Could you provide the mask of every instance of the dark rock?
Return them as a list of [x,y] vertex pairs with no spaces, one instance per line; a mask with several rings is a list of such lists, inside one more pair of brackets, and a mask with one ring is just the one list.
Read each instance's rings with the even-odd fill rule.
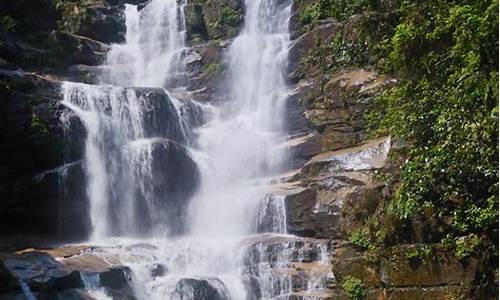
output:
[[152,145],[153,188],[157,201],[157,209],[161,211],[164,215],[172,234],[179,234],[185,231],[186,216],[188,207],[188,200],[195,193],[200,181],[200,175],[198,167],[189,155],[186,149],[180,145],[171,141],[162,139],[156,139]]
[[163,89],[157,88],[133,88],[134,91],[139,100],[143,110],[144,114],[143,126],[145,130],[145,137],[159,137],[166,138],[181,143],[186,143],[186,137],[183,131],[177,110],[167,94]]
[[0,15],[4,16],[6,15],[11,17],[16,20],[21,20],[27,23],[28,26],[41,30],[49,30],[56,27],[58,18],[58,14],[51,0],[20,0],[15,2],[3,1],[0,7]]
[[203,13],[203,5],[199,4],[187,4],[184,8],[186,27],[187,34],[187,38],[192,44],[196,44],[202,41],[206,41],[208,38],[208,32],[206,27],[204,18]]
[[156,277],[160,277],[164,276],[167,272],[167,271],[166,267],[162,264],[156,264],[154,265],[153,265],[150,272],[151,272],[151,276],[154,278]]
[[99,274],[101,286],[105,287],[114,291],[117,291],[123,294],[128,295],[133,295],[133,290],[131,286],[131,270],[127,267],[115,267]]
[[62,264],[58,262],[48,254],[37,252],[30,252],[22,254],[0,254],[0,268],[3,282],[8,282],[8,286],[10,290],[20,289],[21,282],[23,282],[29,286],[32,290],[50,289],[50,282],[57,278],[65,277],[69,274],[64,268]]
[[62,27],[67,31],[73,34],[87,37],[105,43],[116,43],[123,42],[125,38],[126,28],[124,10],[124,5],[109,6],[105,1],[95,0],[91,0],[81,3],[69,2],[61,4],[59,8],[63,17]]
[[68,67],[67,74],[71,81],[77,81],[89,84],[94,84],[98,82],[102,75],[107,72],[107,66],[93,66],[83,65],[79,65],[72,65]]
[[216,0],[209,1],[189,0],[187,7],[187,16],[186,16],[188,28],[189,29],[194,31],[188,33],[189,36],[193,36],[205,38],[204,35],[208,35],[208,39],[212,40],[232,38],[232,37],[236,36],[243,21],[244,15],[244,3],[240,0],[230,0],[226,1]]
[[262,299],[262,295],[260,287],[260,284],[257,277],[252,275],[245,275],[243,279],[243,283],[245,287],[247,293],[247,297],[246,300],[255,300]]
[[70,58],[71,64],[80,64],[93,66],[102,64],[105,60],[107,51],[111,48],[109,46],[98,41],[93,40],[89,38],[71,34],[69,33],[54,31],[52,34],[52,38],[57,42],[68,52],[72,54]]
[[287,229],[289,233],[296,234],[303,236],[314,236],[315,234],[313,211],[314,206],[316,202],[316,193],[314,190],[298,187],[297,188],[286,191],[285,197],[285,201],[287,220]]
[[[84,130],[81,123],[75,121],[66,131],[60,121],[60,115],[67,110],[60,104],[59,82],[52,77],[17,71],[0,70],[0,93],[5,101],[0,110],[1,119],[0,126],[0,167],[0,195],[3,200],[0,206],[0,230],[4,236],[18,234],[45,236],[47,240],[71,238],[78,239],[85,238],[88,223],[83,214],[86,209],[84,192],[82,168],[75,163],[82,157]],[[61,184],[64,179],[69,185],[64,190]],[[67,162],[76,162],[68,165]]]
[[178,281],[175,291],[176,299],[183,300],[189,300],[193,299],[202,300],[229,300],[229,293],[227,289],[222,281],[216,278],[197,279],[191,278],[185,278]]
[[289,140],[280,146],[287,148],[287,152],[292,158],[290,164],[292,169],[302,165],[306,162],[312,157],[320,153],[321,151],[321,143],[320,136],[316,133],[309,133],[303,134]]

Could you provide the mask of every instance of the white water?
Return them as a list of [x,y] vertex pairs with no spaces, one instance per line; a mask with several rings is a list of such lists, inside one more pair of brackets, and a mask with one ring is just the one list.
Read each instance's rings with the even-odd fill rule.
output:
[[252,193],[252,179],[268,176],[279,171],[284,159],[284,152],[277,147],[277,142],[284,137],[283,110],[288,93],[283,76],[287,64],[289,41],[288,27],[291,5],[279,7],[274,0],[247,0],[246,5],[245,25],[240,34],[234,41],[227,54],[229,74],[227,83],[230,91],[228,104],[219,108],[214,118],[199,130],[199,143],[201,151],[206,154],[202,174],[202,186],[192,206],[192,231],[194,235],[229,236],[238,236],[255,233],[254,221],[259,213],[260,203],[265,196]]
[[105,78],[105,82],[121,86],[162,87],[175,87],[176,83],[182,79],[184,70],[183,55],[185,48],[185,39],[184,0],[154,0],[139,12],[136,6],[126,4],[126,43],[114,45],[108,55],[107,64],[111,69]]
[[[119,256],[121,261],[132,269],[134,289],[138,299],[196,299],[180,282],[185,279],[207,280],[220,294],[221,299],[284,299],[293,292],[294,264],[306,261],[304,252],[325,256],[327,249],[318,245],[322,242],[305,242],[301,239],[286,235],[285,197],[263,192],[262,186],[269,183],[267,179],[282,172],[287,161],[286,149],[277,145],[285,140],[284,105],[289,93],[284,78],[288,60],[289,37],[288,26],[291,13],[291,1],[247,0],[244,26],[225,56],[228,73],[226,82],[229,92],[227,102],[217,107],[197,105],[208,120],[200,128],[191,128],[183,113],[186,103],[175,99],[168,91],[182,86],[184,79],[185,27],[183,9],[184,3],[176,0],[154,0],[139,12],[132,4],[126,7],[127,32],[125,44],[114,45],[108,56],[109,71],[99,86],[65,82],[62,88],[64,103],[87,129],[85,164],[88,180],[87,191],[91,206],[92,241],[102,244],[131,244],[137,240],[109,240],[113,236],[137,238],[144,235],[157,238],[146,242],[152,247],[110,248],[110,252]],[[172,237],[168,215],[158,208],[154,185],[152,148],[159,136],[195,147],[188,150],[200,170],[201,185],[190,202],[187,218],[188,233],[178,237]],[[141,93],[126,86],[164,88],[168,98],[152,103],[151,93]],[[306,276],[304,290],[321,288],[325,273],[317,277]],[[164,121],[167,127],[151,132],[149,117],[152,112],[153,122]],[[160,264],[167,270],[163,276],[154,276],[151,269]],[[94,295],[102,291],[89,286]],[[157,116],[158,111],[169,115]]]

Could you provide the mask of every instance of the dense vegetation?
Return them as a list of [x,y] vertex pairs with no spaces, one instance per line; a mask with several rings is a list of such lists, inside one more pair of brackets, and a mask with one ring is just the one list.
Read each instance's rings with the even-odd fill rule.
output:
[[[375,57],[370,64],[387,74],[391,74],[399,80],[398,84],[379,97],[376,111],[369,114],[367,118],[375,134],[396,136],[404,141],[406,147],[395,156],[403,159],[401,169],[385,178],[396,186],[392,199],[386,206],[382,217],[371,221],[371,229],[353,233],[353,241],[364,248],[369,248],[370,240],[374,243],[419,242],[441,242],[454,250],[461,260],[480,252],[487,263],[497,269],[498,245],[498,0],[449,1],[445,0],[403,1],[363,0],[353,1],[319,0],[308,5],[301,17],[302,23],[307,24],[329,17],[342,21],[354,14],[361,14],[367,19],[364,35],[371,55]],[[425,222],[431,230],[424,238],[417,236],[411,225],[417,222]]]
[[411,144],[407,161],[403,166],[400,175],[401,183],[391,207],[399,219],[406,220],[417,214],[424,214],[429,218],[439,219],[445,222],[445,234],[450,238],[457,236],[467,236],[471,239],[481,239],[495,247],[497,243],[498,211],[498,1],[443,1],[403,2],[399,7],[400,20],[393,33],[384,43],[388,59],[385,65],[386,71],[395,74],[402,79],[400,83],[381,97],[379,102],[382,112],[378,130],[403,138]]

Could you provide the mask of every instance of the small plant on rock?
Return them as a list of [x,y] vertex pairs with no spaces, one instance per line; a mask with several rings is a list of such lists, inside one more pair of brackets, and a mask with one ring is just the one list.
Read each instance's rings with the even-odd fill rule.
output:
[[366,294],[365,287],[363,283],[360,279],[350,276],[346,276],[348,277],[345,277],[343,282],[342,287],[344,291],[350,299],[355,300],[361,300],[365,298]]

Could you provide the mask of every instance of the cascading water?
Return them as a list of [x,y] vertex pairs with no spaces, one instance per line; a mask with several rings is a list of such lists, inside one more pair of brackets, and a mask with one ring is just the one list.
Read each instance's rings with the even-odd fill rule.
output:
[[[86,129],[85,167],[88,179],[87,192],[91,206],[92,240],[105,245],[136,243],[139,236],[151,247],[107,247],[107,254],[114,254],[131,269],[135,293],[138,299],[286,299],[294,293],[294,289],[311,290],[321,287],[328,271],[312,276],[299,273],[294,265],[314,262],[328,266],[327,260],[322,260],[328,250],[321,241],[306,240],[286,234],[285,197],[268,192],[269,179],[286,169],[287,151],[278,144],[286,140],[286,125],[284,121],[284,105],[289,93],[284,77],[288,62],[289,35],[288,26],[291,13],[291,1],[246,0],[245,25],[226,53],[228,101],[217,106],[197,104],[194,100],[176,100],[171,92],[185,83],[183,55],[185,50],[184,2],[176,0],[153,0],[139,12],[133,4],[126,7],[126,43],[112,46],[107,62],[108,72],[101,78],[102,86],[68,82],[63,84],[64,105],[72,112],[64,118],[67,122],[77,118]],[[202,115],[202,121],[191,121],[188,109]],[[165,270],[160,276],[153,270],[159,266]],[[305,278],[302,285],[296,283],[301,276]]]

